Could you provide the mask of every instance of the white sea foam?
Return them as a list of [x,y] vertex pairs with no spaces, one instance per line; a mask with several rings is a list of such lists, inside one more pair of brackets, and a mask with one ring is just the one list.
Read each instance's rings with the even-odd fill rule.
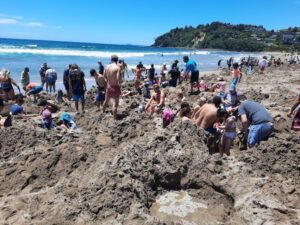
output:
[[207,55],[211,53],[207,51],[195,51],[169,52],[165,52],[161,53],[157,52],[122,52],[100,51],[90,51],[76,50],[54,49],[35,49],[36,47],[37,46],[33,45],[28,48],[29,46],[26,48],[14,48],[10,47],[10,48],[0,46],[0,54],[34,54],[45,55],[68,56],[78,56],[87,57],[108,58],[114,54],[118,55],[121,58],[138,57],[142,57],[154,55],[159,55],[163,54],[164,56],[173,55]]

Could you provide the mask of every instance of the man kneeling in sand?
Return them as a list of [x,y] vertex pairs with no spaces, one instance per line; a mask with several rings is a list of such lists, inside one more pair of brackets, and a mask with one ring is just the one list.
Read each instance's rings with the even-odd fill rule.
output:
[[121,88],[120,86],[122,82],[121,69],[117,64],[118,62],[118,58],[116,55],[112,55],[111,58],[111,64],[108,65],[104,72],[104,78],[105,78],[107,82],[107,86],[105,100],[103,106],[103,111],[104,113],[106,109],[111,98],[114,100],[112,113],[113,112],[114,119],[117,119],[117,111],[119,103],[119,99],[121,94]]
[[217,96],[215,96],[212,101],[212,103],[208,103],[203,105],[195,114],[193,118],[194,122],[195,120],[196,125],[204,129],[210,133],[214,135],[218,132],[217,131],[214,127],[214,124],[219,121],[218,120],[217,115],[217,111],[222,102],[222,101],[221,97]]

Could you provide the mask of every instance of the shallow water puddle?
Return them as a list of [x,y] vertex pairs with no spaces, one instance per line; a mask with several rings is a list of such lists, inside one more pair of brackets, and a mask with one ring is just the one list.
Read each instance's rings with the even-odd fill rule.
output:
[[196,198],[191,197],[186,191],[182,191],[178,192],[169,192],[159,197],[150,209],[150,214],[161,221],[168,222],[175,222],[180,223],[186,225],[191,225],[214,224],[221,224],[222,218],[224,211],[224,207],[222,204],[218,206],[212,207]]

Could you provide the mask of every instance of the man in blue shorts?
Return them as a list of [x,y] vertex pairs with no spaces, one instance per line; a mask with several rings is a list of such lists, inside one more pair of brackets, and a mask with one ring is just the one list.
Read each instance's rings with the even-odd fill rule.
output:
[[97,73],[95,69],[91,69],[90,72],[91,76],[94,77],[97,87],[98,91],[97,89],[96,104],[97,108],[100,109],[100,105],[102,106],[104,102],[105,98],[105,96],[106,88],[107,84],[103,75],[99,73]]
[[185,76],[186,76],[190,73],[191,74],[190,77],[191,92],[189,93],[193,94],[193,87],[194,83],[196,83],[198,91],[198,93],[200,92],[199,85],[199,71],[198,71],[196,62],[188,57],[189,56],[185,56],[184,55],[183,60],[186,64],[185,72]]
[[82,105],[82,111],[84,114],[85,96],[84,96],[86,89],[86,85],[84,76],[85,76],[83,72],[82,72],[77,64],[73,64],[71,67],[69,74],[69,87],[72,92],[74,102],[75,102],[76,113],[79,114],[79,107],[78,102],[81,101]]
[[246,134],[248,133],[247,138],[247,144],[249,148],[253,147],[257,144],[268,139],[273,130],[273,119],[269,113],[267,111],[264,106],[256,102],[248,100],[244,100],[240,105],[238,109],[238,113],[240,117],[242,124],[243,127],[242,132]]

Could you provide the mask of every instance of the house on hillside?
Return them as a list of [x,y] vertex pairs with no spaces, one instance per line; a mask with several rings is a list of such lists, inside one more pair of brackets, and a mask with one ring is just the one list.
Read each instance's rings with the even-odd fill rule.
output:
[[290,34],[285,34],[284,36],[283,34],[282,40],[283,44],[293,44],[294,42],[294,36]]

